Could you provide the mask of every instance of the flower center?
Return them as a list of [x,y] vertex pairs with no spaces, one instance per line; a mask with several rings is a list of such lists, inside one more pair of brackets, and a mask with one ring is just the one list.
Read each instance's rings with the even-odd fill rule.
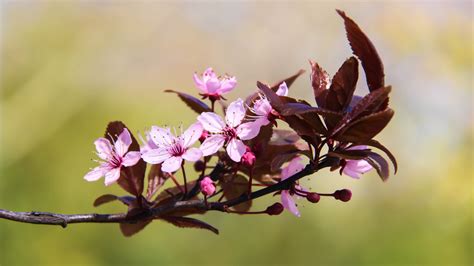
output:
[[170,146],[168,150],[171,155],[176,156],[182,156],[185,152],[186,151],[182,144],[180,142],[176,142]]
[[232,127],[227,126],[227,127],[224,128],[222,133],[224,136],[227,142],[234,138],[237,138],[237,134],[236,130]]
[[114,168],[117,168],[121,166],[122,164],[122,158],[119,156],[114,152],[113,151],[112,157],[109,161],[110,166]]

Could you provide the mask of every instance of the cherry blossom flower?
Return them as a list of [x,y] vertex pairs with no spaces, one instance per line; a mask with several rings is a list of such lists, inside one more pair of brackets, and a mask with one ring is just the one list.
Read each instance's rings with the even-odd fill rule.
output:
[[[281,201],[284,208],[288,210],[296,216],[300,218],[300,213],[295,202],[294,196],[292,190],[281,190]],[[304,166],[301,162],[302,159],[300,157],[296,157],[291,160],[287,166],[282,169],[281,174],[281,179],[282,181],[295,174],[303,170]],[[305,190],[299,186],[295,186],[294,188],[303,191]]]
[[[256,123],[262,126],[268,125],[270,123],[275,120],[275,118],[279,116],[278,112],[273,109],[269,101],[264,94],[260,94],[258,99],[254,101],[254,106],[250,109],[254,115],[251,117],[254,118]],[[288,88],[285,82],[279,85],[279,89],[276,92],[277,95],[282,96],[288,96]]]
[[202,143],[201,147],[204,157],[215,153],[226,144],[226,152],[232,160],[236,162],[240,162],[242,157],[246,151],[246,146],[241,140],[251,140],[258,135],[260,127],[256,123],[250,122],[242,123],[246,112],[243,101],[239,97],[239,99],[231,103],[227,109],[224,123],[220,116],[212,112],[205,112],[198,116],[198,120],[206,130],[212,134]]
[[142,135],[139,135],[139,137],[141,141],[143,144],[144,145],[140,146],[140,150],[141,154],[143,154],[149,151],[149,150],[156,149],[159,147],[154,143],[150,134],[150,131],[146,131],[145,133],[145,137],[144,139]]
[[184,160],[182,159],[193,162],[197,161],[203,156],[200,149],[191,147],[199,138],[201,136],[203,129],[200,123],[196,123],[192,125],[183,133],[180,136],[176,137],[171,133],[169,128],[164,128],[153,126],[149,134],[150,134],[152,140],[157,147],[156,149],[152,149],[142,154],[142,158],[147,162],[151,164],[158,164],[162,163],[161,170],[170,173],[177,171],[181,166]]
[[211,178],[207,176],[200,181],[200,185],[201,191],[204,195],[209,196],[215,193],[216,188]]
[[[361,174],[363,174],[369,171],[373,168],[367,161],[363,160],[346,160],[346,163],[344,167],[342,172],[347,175],[353,178],[358,179],[360,178]],[[350,148],[347,149],[349,150],[362,150],[367,149],[367,146],[363,145],[358,145],[360,146],[354,146]]]
[[214,101],[222,98],[222,95],[231,91],[236,87],[237,81],[235,77],[231,76],[217,77],[212,68],[208,68],[202,75],[201,78],[195,73],[193,77],[196,87],[201,91],[201,95],[207,98],[207,97]]
[[84,176],[84,179],[88,181],[95,181],[99,179],[103,176],[105,176],[105,185],[110,185],[115,182],[120,178],[120,173],[122,166],[127,167],[135,165],[140,159],[140,152],[136,151],[127,152],[132,142],[131,136],[128,130],[125,127],[122,132],[118,137],[113,146],[107,138],[99,138],[94,142],[99,159],[100,165],[96,167]]

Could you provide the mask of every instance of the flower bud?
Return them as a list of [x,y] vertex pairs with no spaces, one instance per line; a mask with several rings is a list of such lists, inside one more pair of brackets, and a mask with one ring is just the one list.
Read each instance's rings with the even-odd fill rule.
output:
[[205,176],[203,180],[200,181],[200,185],[201,191],[205,196],[209,196],[215,193],[216,188],[213,182],[209,176]]
[[206,166],[207,165],[203,162],[205,161],[199,160],[194,163],[194,167],[195,171],[200,172],[204,170]]
[[346,202],[350,200],[352,195],[352,192],[348,189],[341,189],[343,190],[338,190],[334,192],[334,198],[341,201]]
[[248,151],[244,153],[241,160],[243,165],[249,167],[253,166],[256,160],[256,156],[255,155],[252,151]]
[[283,205],[280,203],[274,203],[274,204],[268,207],[267,208],[265,212],[270,215],[278,215],[282,213],[284,209]]
[[199,140],[201,143],[205,141],[205,139],[209,136],[209,132],[205,130],[203,130],[201,135],[199,139]]
[[318,193],[310,192],[312,193],[308,193],[306,197],[307,200],[313,203],[318,203],[320,199],[320,195]]

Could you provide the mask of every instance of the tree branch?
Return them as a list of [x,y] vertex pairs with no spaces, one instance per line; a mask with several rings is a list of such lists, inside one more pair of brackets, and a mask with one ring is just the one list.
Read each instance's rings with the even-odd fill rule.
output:
[[135,223],[142,220],[153,219],[158,219],[168,213],[186,209],[191,209],[210,211],[210,210],[226,212],[228,208],[250,200],[255,199],[280,190],[288,189],[294,182],[332,164],[329,159],[325,159],[316,166],[310,162],[303,170],[282,181],[251,193],[250,195],[244,194],[234,199],[223,202],[209,202],[207,205],[203,200],[172,201],[167,204],[160,205],[152,209],[148,210],[132,215],[126,213],[108,214],[61,214],[45,212],[16,212],[0,209],[0,219],[5,219],[18,222],[26,223],[50,225],[59,225],[65,228],[68,224],[81,223]]

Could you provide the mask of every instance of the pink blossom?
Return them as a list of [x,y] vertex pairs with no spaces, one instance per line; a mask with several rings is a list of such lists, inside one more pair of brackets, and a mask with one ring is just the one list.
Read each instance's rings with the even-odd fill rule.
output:
[[256,160],[256,157],[254,153],[248,149],[244,154],[242,157],[242,162],[244,166],[250,167],[254,165]]
[[[255,123],[259,124],[263,126],[268,125],[278,114],[272,107],[268,99],[262,94],[260,94],[258,99],[254,103],[253,107],[251,109],[252,113],[254,113],[253,118],[255,119]],[[279,85],[279,89],[276,92],[277,95],[282,96],[288,96],[288,88],[285,82]]]
[[84,179],[88,181],[95,181],[99,179],[103,176],[105,176],[105,185],[109,185],[117,181],[120,177],[121,166],[128,167],[135,165],[140,159],[140,152],[136,151],[127,152],[132,142],[131,136],[128,130],[125,127],[124,129],[117,139],[113,146],[107,138],[99,138],[94,142],[100,161],[100,165],[92,170],[84,176]]
[[183,159],[189,161],[194,162],[198,160],[202,157],[202,152],[197,148],[191,147],[199,138],[201,136],[203,129],[200,123],[195,123],[188,128],[184,133],[177,137],[176,137],[171,133],[169,128],[164,128],[153,126],[149,134],[150,134],[152,140],[157,147],[157,148],[149,150],[142,154],[142,158],[147,162],[153,164],[158,164],[162,163],[161,170],[170,173],[177,171],[181,166],[183,162]]
[[[302,158],[298,157],[293,158],[286,167],[282,169],[281,174],[281,179],[282,181],[295,174],[303,170],[304,166],[301,162]],[[282,190],[281,193],[281,201],[283,206],[297,217],[300,217],[300,214],[291,191],[289,190]],[[303,190],[300,186],[296,186],[296,189]]]
[[240,162],[243,155],[246,151],[246,145],[241,141],[252,139],[258,135],[260,127],[252,122],[242,123],[246,112],[242,99],[238,99],[230,104],[226,112],[225,123],[220,116],[212,112],[205,112],[198,116],[198,120],[207,131],[213,134],[202,143],[201,147],[204,157],[215,153],[226,144],[226,151],[231,159],[236,162]]
[[[367,161],[363,160],[346,160],[346,163],[343,170],[343,173],[353,178],[358,179],[360,178],[361,174],[363,174],[369,171],[373,168]],[[362,150],[367,149],[367,146],[363,145],[358,145],[360,146],[354,146],[348,149],[349,150]]]
[[201,191],[204,195],[209,196],[215,193],[216,188],[211,178],[207,176],[202,180],[200,181],[200,185]]
[[145,140],[142,135],[139,135],[139,137],[141,141],[143,144],[144,145],[140,146],[140,150],[141,154],[143,154],[153,149],[157,149],[158,147],[153,141],[149,131],[146,131],[145,134]]
[[201,92],[204,97],[208,97],[214,100],[220,99],[222,95],[229,92],[235,88],[237,81],[235,77],[231,76],[217,77],[212,68],[208,68],[202,75],[201,78],[195,73],[193,77],[196,86]]

